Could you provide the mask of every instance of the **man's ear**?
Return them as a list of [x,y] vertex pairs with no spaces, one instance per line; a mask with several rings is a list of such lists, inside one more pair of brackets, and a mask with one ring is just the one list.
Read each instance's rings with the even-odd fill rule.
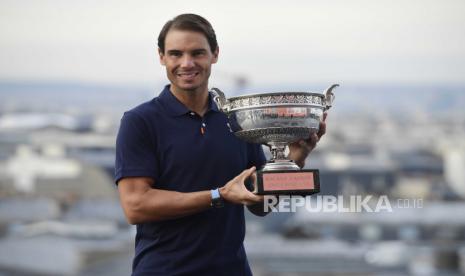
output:
[[165,61],[164,59],[165,55],[164,54],[159,47],[158,50],[159,60],[161,65],[165,65]]
[[216,49],[213,53],[213,57],[212,64],[214,64],[218,61],[219,49],[219,48],[218,45]]

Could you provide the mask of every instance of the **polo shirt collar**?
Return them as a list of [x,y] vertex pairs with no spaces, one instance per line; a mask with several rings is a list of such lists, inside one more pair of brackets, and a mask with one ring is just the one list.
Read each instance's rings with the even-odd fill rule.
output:
[[[177,99],[170,90],[170,85],[166,85],[163,90],[159,96],[159,98],[162,102],[168,115],[175,117],[175,116],[179,116],[184,115],[191,112],[188,108]],[[207,114],[210,111],[219,112],[217,105],[214,102],[211,94],[209,93]]]

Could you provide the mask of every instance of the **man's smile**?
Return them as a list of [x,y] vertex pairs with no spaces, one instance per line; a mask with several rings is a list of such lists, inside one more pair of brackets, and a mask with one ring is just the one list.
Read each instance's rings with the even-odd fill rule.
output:
[[178,72],[177,71],[176,76],[184,79],[192,79],[196,77],[199,73],[198,71],[193,71],[191,72]]

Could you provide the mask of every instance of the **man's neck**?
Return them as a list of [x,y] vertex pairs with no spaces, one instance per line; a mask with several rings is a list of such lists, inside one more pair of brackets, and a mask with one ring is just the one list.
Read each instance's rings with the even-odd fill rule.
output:
[[190,110],[193,111],[199,115],[202,116],[205,114],[208,108],[208,90],[206,87],[202,89],[197,89],[199,90],[193,91],[174,89],[173,86],[170,86],[170,90],[176,98]]

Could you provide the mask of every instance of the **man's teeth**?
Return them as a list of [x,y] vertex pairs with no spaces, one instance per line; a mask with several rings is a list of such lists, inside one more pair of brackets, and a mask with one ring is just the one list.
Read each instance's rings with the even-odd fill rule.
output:
[[193,73],[178,73],[178,76],[184,76],[191,77],[196,75],[198,73],[195,72],[191,72]]

